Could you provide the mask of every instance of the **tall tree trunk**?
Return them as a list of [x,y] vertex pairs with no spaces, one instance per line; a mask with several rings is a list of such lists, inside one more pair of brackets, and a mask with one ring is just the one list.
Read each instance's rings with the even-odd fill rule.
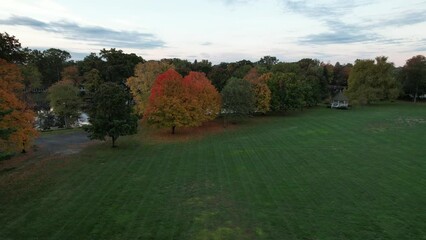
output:
[[26,153],[25,146],[25,141],[23,141],[22,145],[22,149],[21,153]]
[[68,123],[69,125],[68,121],[68,118],[69,117],[65,116],[64,117],[65,128],[69,128]]
[[115,148],[116,147],[115,143],[116,139],[115,137],[112,137],[112,148]]
[[175,134],[175,130],[176,126],[172,126],[172,134]]
[[414,103],[418,102],[417,101],[418,93],[418,86],[417,84],[414,98]]

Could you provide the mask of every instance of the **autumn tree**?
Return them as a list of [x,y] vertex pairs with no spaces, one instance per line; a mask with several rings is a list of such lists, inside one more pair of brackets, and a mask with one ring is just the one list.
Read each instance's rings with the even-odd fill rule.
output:
[[375,101],[386,100],[393,100],[398,97],[400,90],[398,83],[395,78],[393,72],[394,68],[393,63],[388,63],[386,57],[377,57],[376,60],[357,60],[349,76],[348,83],[348,89],[346,92],[348,96],[353,102],[361,104],[369,104]]
[[239,118],[247,116],[252,113],[255,109],[255,98],[252,89],[252,85],[247,81],[242,79],[236,78],[232,78],[227,81],[227,83],[221,92],[222,98],[222,112],[224,116],[225,122],[227,118]]
[[183,86],[183,78],[179,73],[172,69],[170,69],[159,75],[153,85],[149,99],[149,102],[144,117],[148,122],[150,124],[159,127],[167,127],[172,129],[172,134],[176,133],[174,128],[178,127],[191,126],[196,125],[190,114],[191,105],[194,105],[195,100],[189,97],[189,91]]
[[[10,134],[14,132],[14,129],[7,127],[0,127],[0,161],[5,159],[9,156],[10,156],[6,151],[6,149],[3,149],[4,147],[2,143],[2,141],[5,141],[9,139]],[[0,125],[3,125],[1,124],[5,116],[11,113],[13,111],[2,109],[0,107]],[[3,101],[0,97],[0,102],[4,102]]]
[[413,96],[413,101],[416,102],[419,95],[426,94],[426,60],[425,56],[421,55],[417,55],[407,60],[403,68],[403,77],[402,81],[403,87],[405,92]]
[[130,96],[124,88],[124,87],[112,82],[107,82],[99,86],[93,96],[93,104],[90,110],[90,120],[91,125],[85,126],[84,129],[88,132],[91,139],[105,140],[105,137],[110,137],[112,140],[112,147],[116,147],[115,143],[120,136],[136,134],[137,130],[137,124],[138,120],[131,107],[128,100]]
[[[6,126],[0,129],[0,139],[5,140],[7,140],[9,138],[10,134],[14,132],[14,129]],[[13,110],[0,109],[0,124],[3,121],[4,117],[11,113],[12,111]],[[2,99],[0,99],[0,103],[5,101]]]
[[255,104],[256,112],[265,113],[269,111],[270,109],[271,96],[271,92],[267,84],[268,77],[266,77],[271,75],[266,74],[261,78],[256,68],[252,68],[247,74],[244,78],[245,80],[249,81],[252,85],[252,89],[255,100]]
[[17,65],[9,63],[2,59],[0,59],[0,94],[1,98],[0,105],[0,111],[9,113],[3,116],[0,122],[0,129],[13,129],[13,132],[9,136],[8,140],[4,140],[0,143],[3,147],[1,148],[7,148],[13,150],[21,150],[25,152],[32,139],[37,136],[37,132],[33,127],[35,118],[35,114],[22,99],[24,86],[22,83],[23,78]]
[[171,128],[174,135],[176,127],[199,126],[203,122],[214,118],[218,112],[218,107],[220,100],[214,88],[203,73],[198,73],[192,72],[184,79],[175,69],[170,69],[159,75],[153,85],[144,117],[148,123],[160,127],[164,127]]
[[129,88],[135,102],[135,107],[136,113],[142,116],[146,108],[151,91],[151,89],[157,77],[162,73],[173,67],[173,66],[165,62],[155,61],[147,61],[149,62],[141,63],[137,64],[134,70],[134,76],[128,78],[126,84]]
[[198,125],[204,122],[215,119],[219,113],[221,108],[221,98],[219,93],[211,83],[204,73],[200,72],[190,72],[183,80],[184,87],[188,89],[191,99],[195,100],[193,108],[190,113],[193,117],[194,121],[198,121],[200,123],[196,125]]
[[64,118],[66,128],[69,128],[71,124],[77,120],[79,116],[82,103],[81,104],[81,99],[79,96],[79,89],[73,85],[74,84],[70,81],[63,80],[63,81],[58,82],[51,86],[48,90],[48,96],[47,96],[54,113],[58,116]]
[[74,86],[79,86],[82,80],[82,78],[79,73],[77,66],[73,65],[72,66],[68,66],[63,69],[61,73],[62,79],[63,80],[72,82]]

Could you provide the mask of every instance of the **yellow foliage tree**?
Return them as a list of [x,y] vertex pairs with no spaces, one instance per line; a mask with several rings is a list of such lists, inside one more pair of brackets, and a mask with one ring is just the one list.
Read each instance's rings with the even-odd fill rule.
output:
[[157,61],[151,61],[137,64],[134,70],[134,76],[127,79],[126,85],[129,87],[135,102],[135,107],[136,113],[142,116],[145,110],[148,103],[148,99],[150,95],[151,89],[157,77],[162,73],[173,67],[173,66],[165,62]]
[[267,84],[268,79],[270,78],[270,74],[263,74],[260,77],[256,68],[252,68],[247,74],[244,78],[245,80],[249,81],[252,85],[253,93],[255,97],[255,102],[256,112],[265,113],[269,111],[270,109],[271,96],[271,92]]

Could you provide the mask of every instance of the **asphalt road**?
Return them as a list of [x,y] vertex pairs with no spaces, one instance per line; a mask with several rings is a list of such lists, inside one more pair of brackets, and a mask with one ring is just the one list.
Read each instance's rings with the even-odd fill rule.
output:
[[61,133],[46,135],[41,136],[35,140],[35,144],[38,152],[49,155],[61,154],[64,155],[72,154],[80,152],[87,144],[92,141],[87,137],[87,133],[82,131],[77,131],[75,132]]

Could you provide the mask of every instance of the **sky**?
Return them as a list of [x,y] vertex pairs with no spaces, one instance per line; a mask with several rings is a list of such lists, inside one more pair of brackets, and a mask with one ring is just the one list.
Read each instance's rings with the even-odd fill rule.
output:
[[92,0],[0,0],[0,31],[16,36],[24,47],[35,49],[59,48],[70,52],[75,60],[80,60],[91,52],[99,53],[101,49],[118,48],[127,53],[135,53],[147,60],[167,58],[178,58],[192,60],[206,59],[214,63],[238,61],[243,59],[255,61],[266,55],[275,56],[282,62],[298,61],[302,58],[315,58],[327,63],[352,63],[357,59],[372,59],[378,56],[386,56],[397,66],[403,65],[408,58],[419,54],[426,55],[426,0],[256,0],[126,0],[116,1]]

